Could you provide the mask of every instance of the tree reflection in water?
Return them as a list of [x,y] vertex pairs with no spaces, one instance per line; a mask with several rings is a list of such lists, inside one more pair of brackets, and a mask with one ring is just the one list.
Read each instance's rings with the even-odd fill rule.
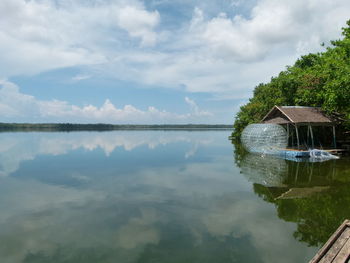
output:
[[242,174],[253,184],[254,192],[265,201],[275,205],[279,218],[289,222],[293,222],[297,223],[297,229],[294,234],[294,237],[301,242],[305,242],[310,246],[322,246],[337,228],[346,218],[350,218],[350,161],[349,157],[344,157],[337,160],[332,160],[324,162],[309,162],[307,161],[299,162],[267,156],[256,155],[248,153],[238,144],[235,148],[235,162],[240,169]]

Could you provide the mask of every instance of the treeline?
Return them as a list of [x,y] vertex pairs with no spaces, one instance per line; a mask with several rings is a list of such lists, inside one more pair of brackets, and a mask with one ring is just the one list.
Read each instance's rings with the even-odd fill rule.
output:
[[232,125],[214,124],[216,125],[204,124],[171,124],[149,125],[132,125],[127,124],[123,125],[105,124],[85,124],[63,123],[0,123],[0,132],[9,131],[74,131],[100,131],[123,130],[176,130],[180,129],[189,130],[223,129],[232,129]]
[[331,46],[326,48],[324,52],[306,55],[297,60],[293,66],[288,66],[285,71],[280,72],[277,77],[273,77],[269,83],[263,84],[259,84],[254,90],[253,96],[246,105],[242,106],[237,114],[235,119],[233,137],[238,139],[242,131],[248,124],[259,122],[268,112],[274,105],[287,106],[292,106],[294,105],[320,107],[337,121],[339,130],[343,136],[349,137],[350,131],[350,19],[342,32],[343,38],[339,40],[331,41]]

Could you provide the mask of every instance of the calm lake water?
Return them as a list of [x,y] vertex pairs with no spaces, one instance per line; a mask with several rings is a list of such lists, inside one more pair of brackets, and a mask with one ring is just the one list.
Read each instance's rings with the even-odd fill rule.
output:
[[230,131],[119,131],[113,132],[33,133],[0,133],[0,263],[35,262],[65,263],[114,262],[204,263],[237,262],[307,262],[345,218],[350,218],[350,161],[346,158],[319,163],[299,162],[247,154],[227,141]]

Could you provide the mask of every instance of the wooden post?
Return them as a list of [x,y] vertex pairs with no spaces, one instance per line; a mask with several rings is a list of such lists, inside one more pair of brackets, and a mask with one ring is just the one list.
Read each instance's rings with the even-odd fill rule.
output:
[[289,125],[287,122],[287,128],[286,126],[287,130],[287,149],[289,145]]
[[300,145],[299,136],[297,124],[295,124],[296,133],[297,141],[297,148],[300,149]]
[[333,142],[334,148],[338,147],[336,145],[336,137],[335,126],[333,126]]
[[297,182],[298,178],[299,168],[300,162],[297,162],[297,164],[295,176],[295,182]]
[[310,124],[309,126],[311,137],[312,149],[314,149],[314,140],[312,127]]
[[313,164],[315,163],[311,162],[311,169],[309,177],[309,184],[311,182],[313,173]]

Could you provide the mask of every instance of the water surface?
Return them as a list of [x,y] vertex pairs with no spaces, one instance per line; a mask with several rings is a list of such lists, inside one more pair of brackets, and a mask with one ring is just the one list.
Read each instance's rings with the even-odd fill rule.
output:
[[303,163],[248,154],[228,141],[229,131],[117,131],[113,132],[34,133],[1,133],[0,139],[0,262],[8,263],[27,262],[131,262],[175,262],[307,262],[344,219],[350,217],[350,191],[350,166],[347,158],[319,163]]

